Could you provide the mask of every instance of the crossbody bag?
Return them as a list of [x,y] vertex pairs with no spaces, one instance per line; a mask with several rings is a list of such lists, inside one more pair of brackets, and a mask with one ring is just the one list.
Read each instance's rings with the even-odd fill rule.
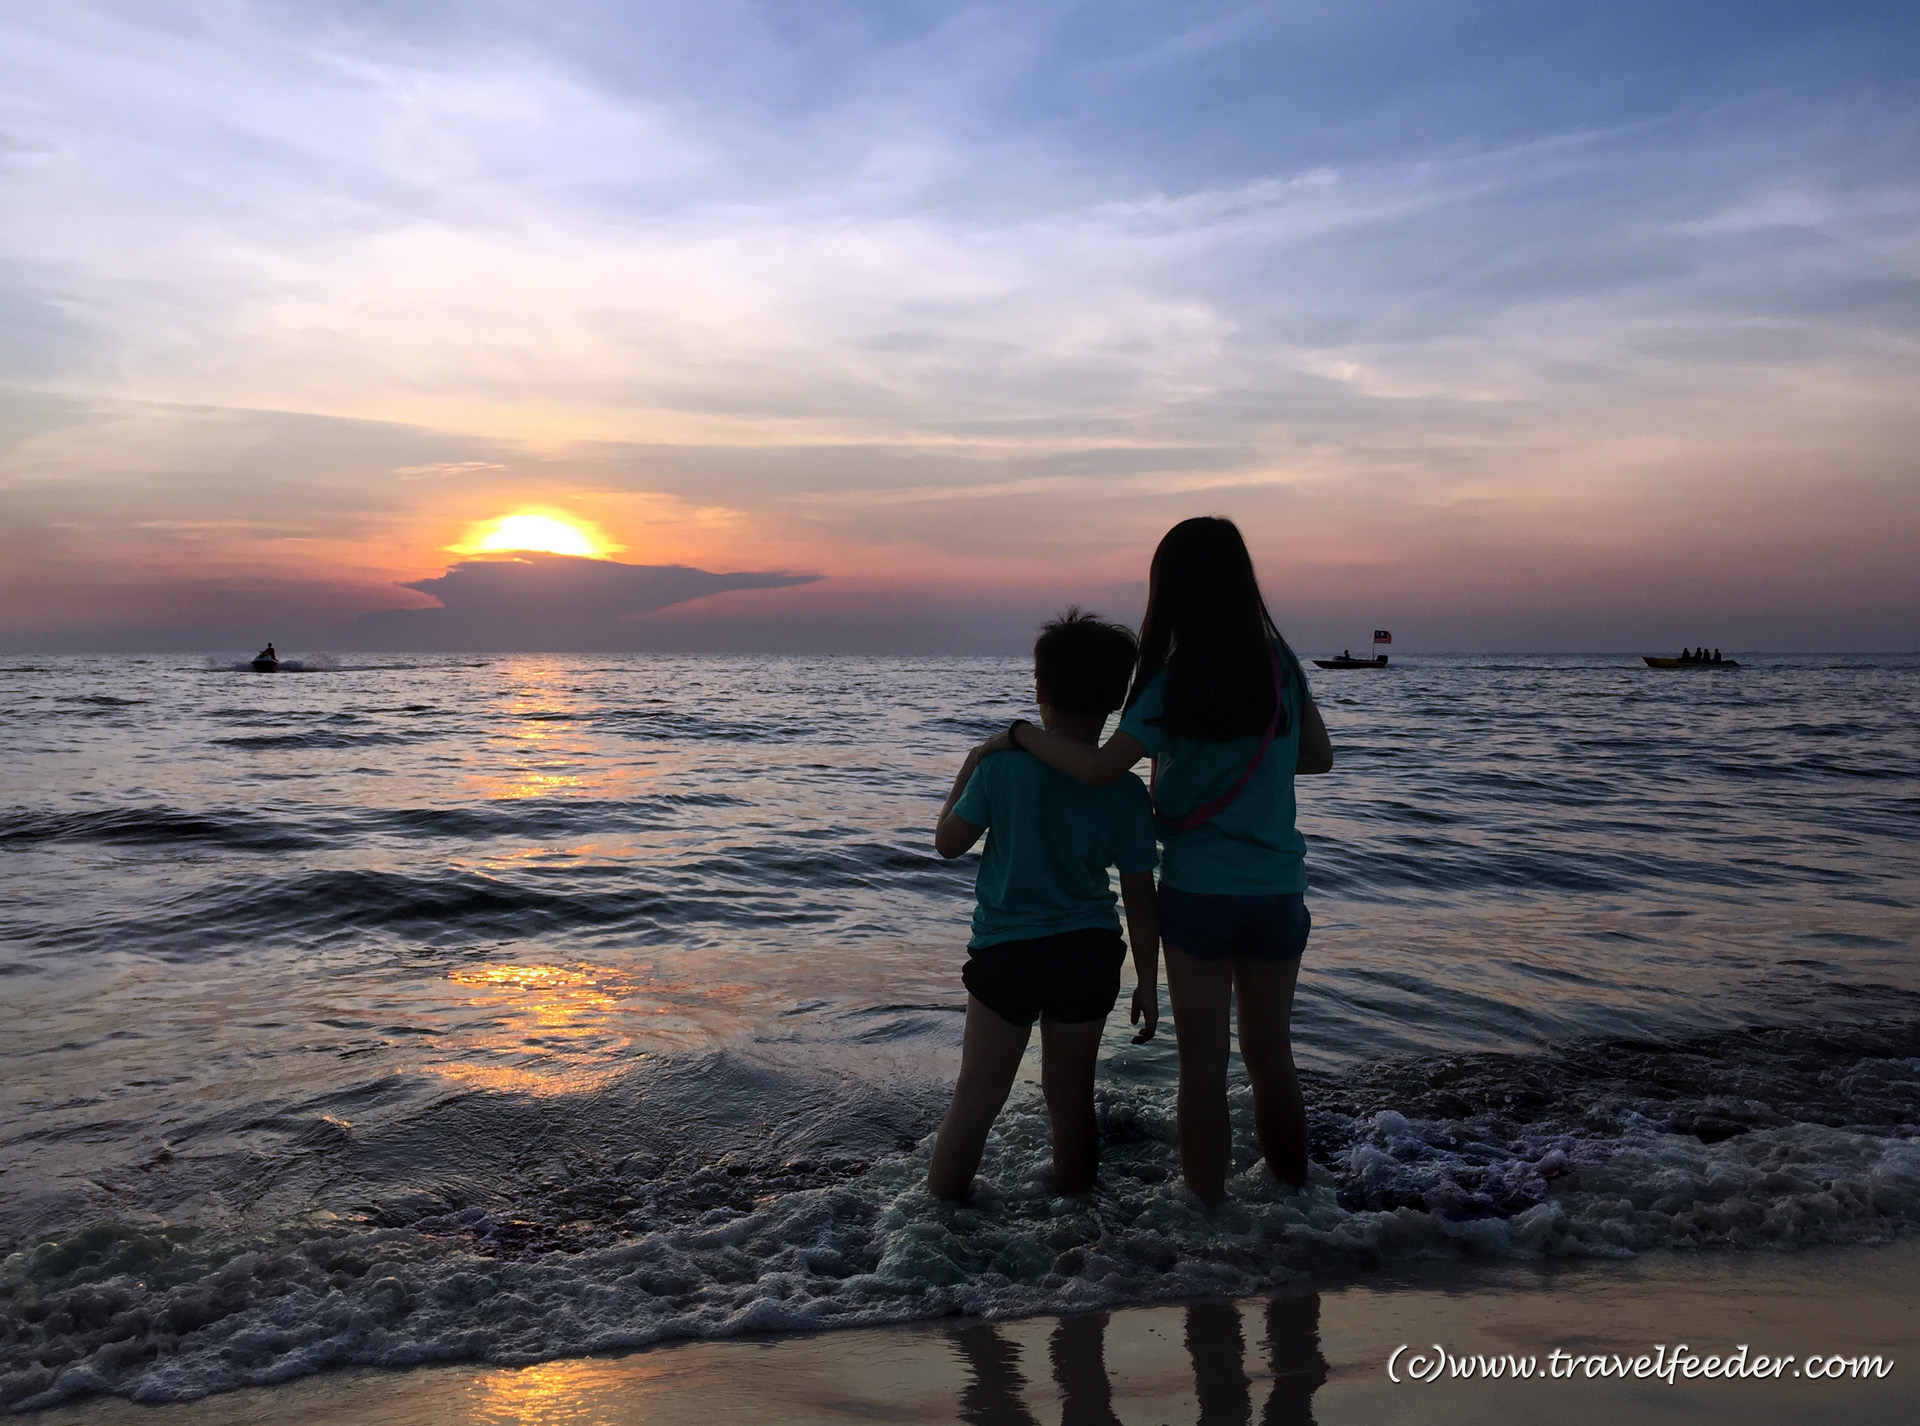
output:
[[1280,659],[1269,641],[1266,648],[1274,679],[1275,702],[1272,715],[1256,751],[1236,782],[1225,794],[1190,810],[1178,817],[1170,817],[1159,806],[1156,790],[1158,757],[1153,758],[1150,764],[1149,793],[1156,819],[1168,829],[1178,832],[1187,832],[1202,826],[1234,803],[1251,781],[1264,759],[1277,733],[1285,691],[1286,680]]

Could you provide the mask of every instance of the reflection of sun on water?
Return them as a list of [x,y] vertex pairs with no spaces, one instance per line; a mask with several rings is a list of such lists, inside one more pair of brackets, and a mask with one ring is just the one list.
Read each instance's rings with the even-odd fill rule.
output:
[[454,1054],[421,1065],[429,1072],[491,1091],[542,1094],[572,1093],[597,1086],[652,1054],[711,1044],[739,1031],[748,986],[713,976],[711,966],[703,966],[695,978],[660,981],[654,968],[493,962],[459,967],[447,975],[457,997],[458,1034],[441,1043]]
[[575,1088],[583,1075],[590,1078],[613,1070],[624,1056],[625,1039],[613,1021],[620,1008],[617,998],[602,988],[595,976],[559,965],[492,964],[461,967],[451,972],[448,980],[469,992],[472,1008],[491,1013],[492,1024],[472,1027],[462,1037],[463,1059],[428,1066],[436,1073],[502,1090],[561,1092]]
[[576,774],[528,770],[520,773],[511,779],[488,779],[490,794],[494,797],[506,800],[532,798],[552,793],[574,791],[585,788],[589,785],[588,780]]
[[[523,799],[552,794],[595,790],[605,776],[605,759],[595,759],[589,720],[598,707],[586,701],[563,669],[529,662],[516,672],[516,686],[508,691],[488,742],[506,757],[510,771],[501,776],[497,759],[473,780],[481,794],[492,799]],[[593,767],[595,776],[582,772]]]
[[[581,1360],[550,1362],[515,1369],[483,1371],[475,1379],[474,1421],[489,1426],[599,1426],[613,1418],[628,1419],[623,1413],[609,1413],[609,1402],[621,1402],[646,1389],[670,1370],[666,1363],[626,1357],[616,1362]],[[631,1419],[655,1420],[651,1412]]]
[[600,988],[593,977],[579,971],[551,965],[490,965],[456,968],[449,977],[453,983],[476,991],[475,1004],[513,1010],[523,1026],[546,1030],[576,1029],[583,1017],[612,1011],[616,1005],[615,998]]

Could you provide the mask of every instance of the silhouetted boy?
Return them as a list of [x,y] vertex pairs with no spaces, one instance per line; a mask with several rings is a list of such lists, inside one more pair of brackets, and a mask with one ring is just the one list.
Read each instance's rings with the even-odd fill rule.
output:
[[[1155,831],[1147,790],[1131,773],[1106,788],[1090,788],[1018,750],[982,759],[975,750],[957,775],[936,826],[935,847],[946,859],[960,856],[986,834],[964,980],[969,992],[961,1069],[932,1157],[927,1185],[936,1196],[956,1200],[967,1197],[990,1129],[1007,1097],[1037,1018],[1042,1033],[1042,1086],[1052,1124],[1054,1177],[1061,1194],[1082,1194],[1094,1184],[1100,1155],[1093,1099],[1095,1064],[1105,1020],[1117,998],[1125,953],[1107,868],[1118,867],[1138,978],[1130,1018],[1143,1025],[1134,1042],[1149,1040],[1157,1027],[1159,935],[1154,887]],[[1045,627],[1035,646],[1035,697],[1046,729],[1096,745],[1107,716],[1124,701],[1138,651],[1132,632],[1072,609]]]

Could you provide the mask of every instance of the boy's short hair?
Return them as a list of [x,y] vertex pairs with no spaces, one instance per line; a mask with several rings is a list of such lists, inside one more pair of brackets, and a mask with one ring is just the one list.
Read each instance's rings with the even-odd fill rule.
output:
[[1034,647],[1035,677],[1044,687],[1051,705],[1063,713],[1104,715],[1123,705],[1138,655],[1137,637],[1125,626],[1101,621],[1095,614],[1072,607],[1045,625]]

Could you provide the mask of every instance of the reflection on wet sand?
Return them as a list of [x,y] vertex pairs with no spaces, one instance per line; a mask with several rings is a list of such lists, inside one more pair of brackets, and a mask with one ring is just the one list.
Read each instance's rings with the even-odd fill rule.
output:
[[968,1380],[962,1390],[958,1406],[959,1419],[971,1426],[1038,1426],[1037,1419],[1021,1400],[1027,1383],[1018,1365],[1019,1350],[988,1322],[977,1322],[954,1330],[953,1341],[968,1370]]
[[1061,1418],[1062,1426],[1120,1426],[1112,1407],[1112,1389],[1104,1361],[1104,1341],[1109,1314],[1101,1313],[1061,1318],[1048,1344],[1055,1380],[1063,1395]]
[[1194,1367],[1199,1426],[1228,1426],[1250,1420],[1250,1383],[1244,1368],[1245,1347],[1239,1309],[1234,1302],[1190,1304],[1185,1314],[1185,1343]]
[[1306,1426],[1313,1421],[1312,1397],[1328,1377],[1328,1367],[1320,1348],[1319,1329],[1320,1295],[1311,1289],[1279,1295],[1267,1302],[1266,1315],[1267,1339],[1272,1383],[1262,1420],[1263,1426]]
[[[1261,1426],[1312,1426],[1312,1396],[1327,1377],[1327,1366],[1319,1345],[1319,1293],[1309,1288],[1277,1295],[1265,1307],[1266,1346],[1271,1382]],[[1252,1384],[1245,1367],[1245,1340],[1239,1303],[1207,1302],[1189,1305],[1185,1313],[1185,1345],[1192,1363],[1198,1407],[1196,1426],[1252,1426]],[[1020,1365],[1020,1350],[989,1322],[977,1322],[953,1329],[950,1338],[968,1374],[957,1404],[958,1419],[972,1426],[1039,1426],[1039,1419],[1025,1401],[1028,1380]],[[1061,1394],[1060,1426],[1120,1426],[1103,1352],[1108,1313],[1069,1316],[1059,1321],[1048,1344],[1054,1380]]]

